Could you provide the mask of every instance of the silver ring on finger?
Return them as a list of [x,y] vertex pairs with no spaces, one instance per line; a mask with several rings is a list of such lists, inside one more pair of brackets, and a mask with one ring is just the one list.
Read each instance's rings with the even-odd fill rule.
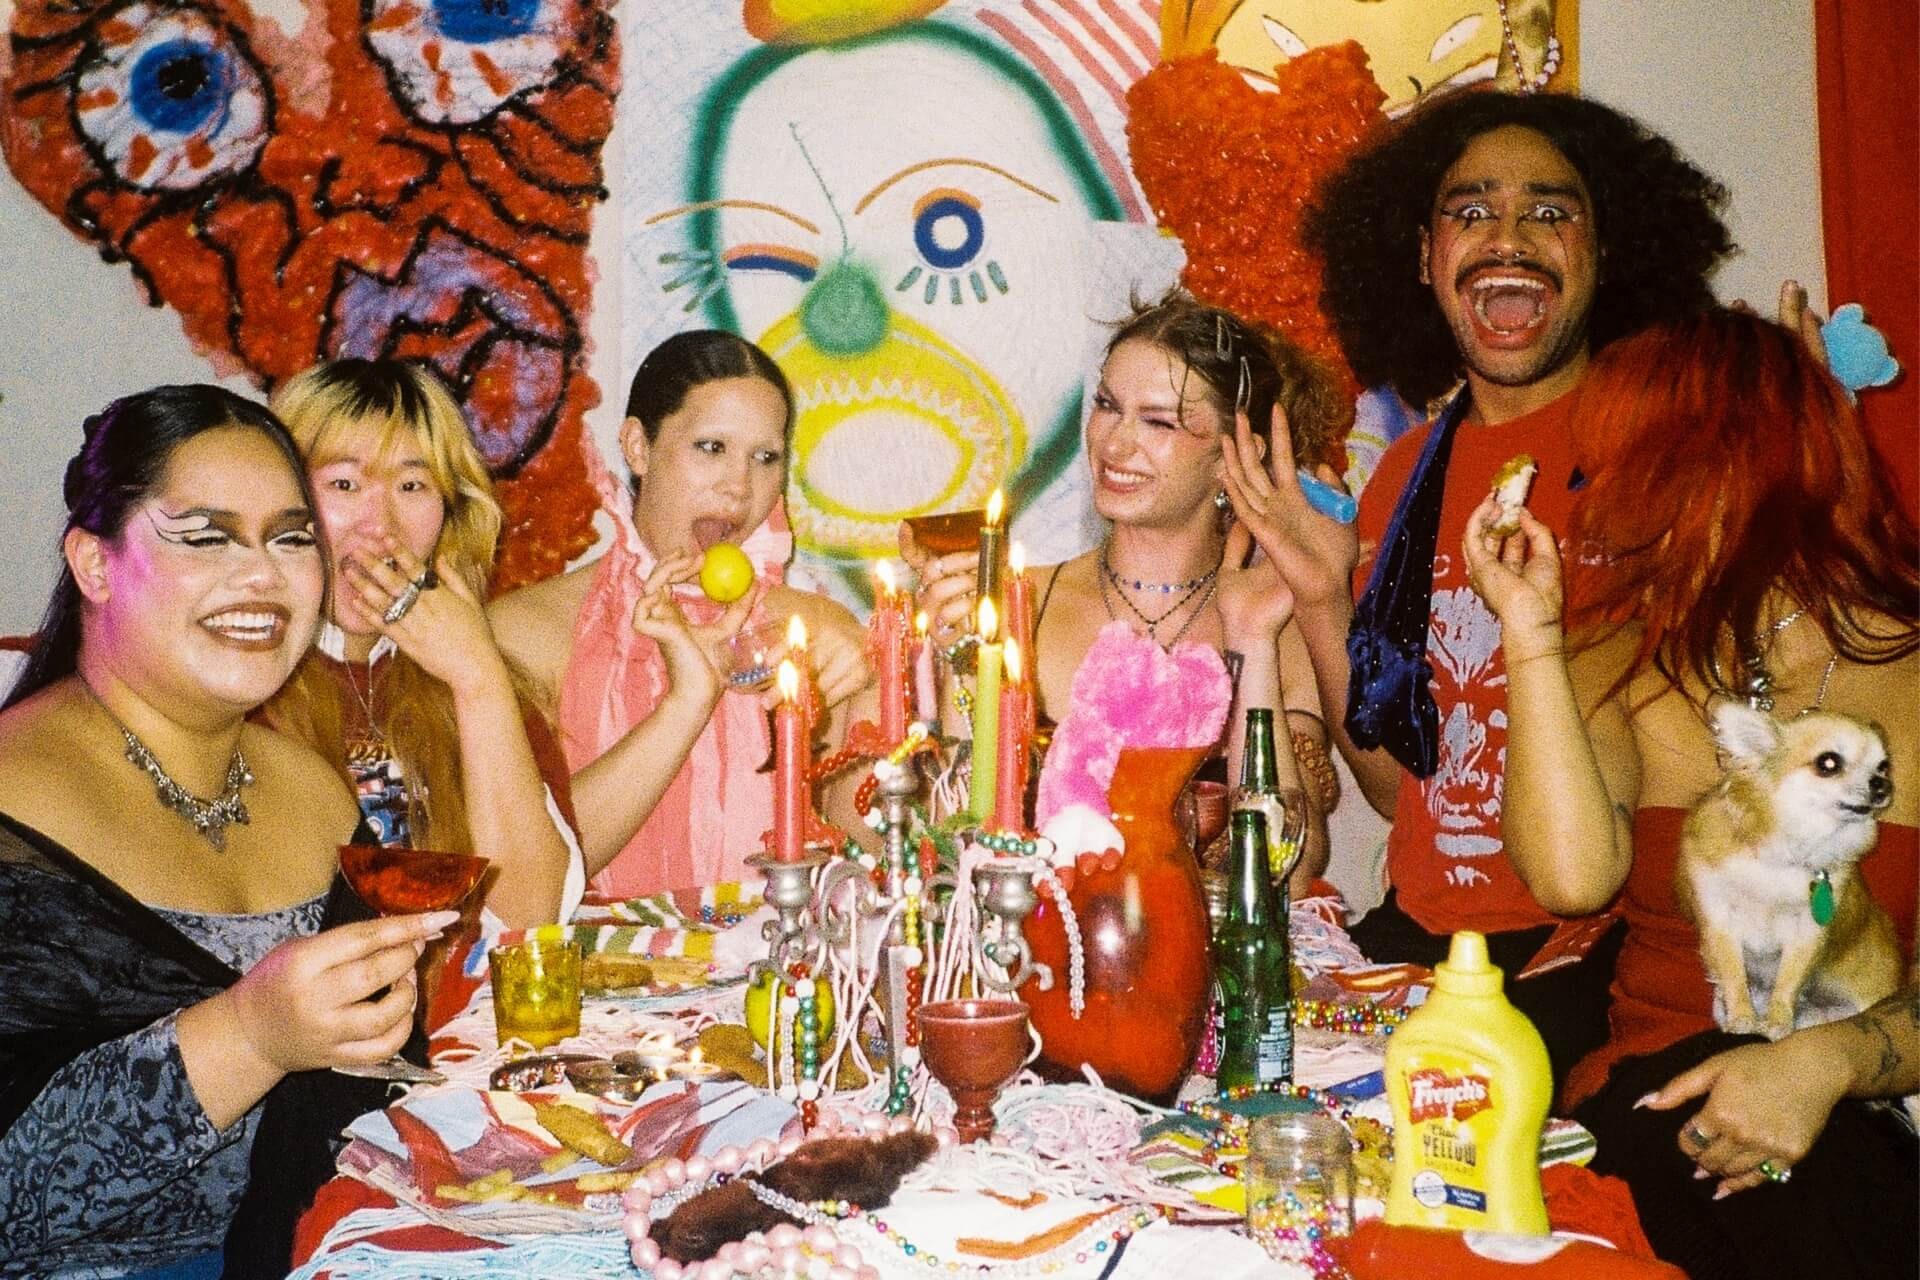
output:
[[399,623],[416,603],[423,589],[421,583],[416,580],[409,580],[382,615],[383,624],[392,625]]
[[1695,1122],[1690,1122],[1681,1130],[1681,1137],[1688,1145],[1696,1150],[1703,1150],[1714,1141],[1714,1136],[1703,1129]]

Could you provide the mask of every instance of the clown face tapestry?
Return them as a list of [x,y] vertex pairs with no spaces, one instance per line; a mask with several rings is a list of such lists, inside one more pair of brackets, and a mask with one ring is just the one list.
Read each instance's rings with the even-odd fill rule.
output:
[[632,61],[622,105],[625,369],[671,333],[702,324],[735,330],[766,348],[790,378],[797,401],[786,509],[799,547],[796,576],[860,605],[872,559],[893,554],[902,517],[982,506],[996,487],[1007,491],[1030,563],[1049,563],[1086,549],[1095,535],[1080,442],[1082,387],[1096,369],[1109,322],[1125,315],[1130,294],[1153,297],[1172,283],[1181,262],[1179,243],[1156,232],[1124,160],[1124,91],[1158,60],[1158,23],[1139,3],[1097,5],[946,4],[926,18],[927,4],[755,5],[721,14],[715,6],[629,6],[623,37],[629,47],[675,51],[645,65]]

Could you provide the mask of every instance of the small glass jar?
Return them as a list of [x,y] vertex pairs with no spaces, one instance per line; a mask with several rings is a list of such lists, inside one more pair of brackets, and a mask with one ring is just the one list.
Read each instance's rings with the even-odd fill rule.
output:
[[1325,1251],[1326,1241],[1351,1234],[1353,1220],[1353,1176],[1351,1139],[1345,1125],[1331,1114],[1317,1111],[1260,1116],[1250,1125],[1244,1169],[1249,1234],[1276,1260],[1306,1267],[1315,1275],[1325,1274],[1333,1262]]

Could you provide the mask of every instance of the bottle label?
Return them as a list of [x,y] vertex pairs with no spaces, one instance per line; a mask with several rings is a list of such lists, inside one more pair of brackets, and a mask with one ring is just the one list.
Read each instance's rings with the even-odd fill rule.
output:
[[1255,1044],[1255,1076],[1260,1085],[1291,1080],[1293,1073],[1293,1038],[1289,1002],[1283,1002],[1277,1007],[1269,1010],[1264,1027]]
[[[1485,1160],[1483,1125],[1491,1123],[1496,1099],[1490,1073],[1468,1063],[1436,1065],[1429,1056],[1426,1065],[1404,1072],[1411,1143],[1401,1149],[1411,1152],[1413,1167],[1410,1188],[1414,1201],[1423,1208],[1441,1212],[1450,1223],[1461,1225],[1483,1219],[1488,1210],[1489,1180]],[[1469,1216],[1454,1219],[1454,1212]]]
[[1410,1119],[1416,1124],[1443,1117],[1464,1120],[1491,1107],[1491,1085],[1484,1077],[1472,1074],[1452,1075],[1440,1069],[1430,1068],[1408,1073]]

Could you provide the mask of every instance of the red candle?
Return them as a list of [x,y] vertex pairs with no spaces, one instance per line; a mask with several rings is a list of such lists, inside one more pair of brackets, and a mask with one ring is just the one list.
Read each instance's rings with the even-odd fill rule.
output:
[[1010,640],[1005,643],[1003,657],[1005,678],[999,691],[1000,703],[996,749],[995,798],[991,828],[997,831],[1025,833],[1024,803],[1028,752],[1024,720],[1025,682],[1022,675],[1022,654],[1017,642]]
[[777,679],[781,697],[774,716],[775,761],[774,832],[774,857],[778,862],[797,862],[802,856],[807,808],[805,778],[809,756],[801,699],[799,670],[790,658],[780,663]]
[[[1012,545],[1009,557],[1009,576],[1005,589],[1008,640],[1019,646],[1022,658],[1028,666],[1035,666],[1033,584],[1025,572],[1024,547],[1018,541]],[[1034,684],[1037,679],[1037,666],[1032,679],[1023,682],[1024,713],[1018,724],[1026,741],[1031,741],[1035,730],[1036,699],[1034,695]]]
[[798,691],[796,701],[799,712],[802,740],[810,756],[813,737],[814,716],[816,711],[814,682],[808,651],[808,633],[803,621],[798,614],[790,616],[787,632],[787,646],[786,659],[795,665]]
[[875,606],[869,622],[869,649],[875,658],[880,700],[880,729],[884,743],[895,745],[905,739],[907,724],[906,636],[906,607],[910,602],[896,592],[890,565],[883,561],[875,565],[879,586]]

